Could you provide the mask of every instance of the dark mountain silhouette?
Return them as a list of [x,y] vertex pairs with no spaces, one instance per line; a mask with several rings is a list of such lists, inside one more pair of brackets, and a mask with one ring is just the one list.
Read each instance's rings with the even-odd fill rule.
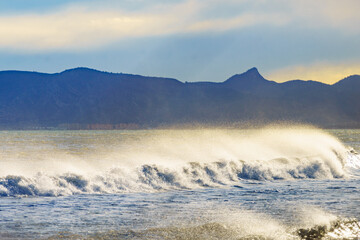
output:
[[258,122],[265,123],[277,121],[293,121],[314,124],[324,127],[360,127],[360,75],[354,75],[346,78],[332,85],[323,84],[319,82],[297,80],[280,83],[269,81],[262,77],[255,67],[244,73],[235,75],[221,83],[205,82],[183,83],[175,79],[154,77],[146,77],[137,75],[108,73],[86,68],[77,68],[54,74],[17,71],[0,71],[0,129],[27,129],[52,127],[75,128],[119,128],[154,127],[163,125],[200,123],[211,124],[243,122]]

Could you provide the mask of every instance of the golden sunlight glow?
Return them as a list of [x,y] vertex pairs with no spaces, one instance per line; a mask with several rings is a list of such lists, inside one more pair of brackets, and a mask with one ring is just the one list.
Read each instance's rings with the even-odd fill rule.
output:
[[344,63],[340,64],[330,63],[316,63],[312,65],[300,65],[292,66],[281,69],[265,74],[266,78],[279,82],[284,82],[286,81],[299,79],[302,80],[310,80],[319,81],[324,83],[331,84],[335,83],[344,78],[348,76],[356,74],[360,74],[360,63]]

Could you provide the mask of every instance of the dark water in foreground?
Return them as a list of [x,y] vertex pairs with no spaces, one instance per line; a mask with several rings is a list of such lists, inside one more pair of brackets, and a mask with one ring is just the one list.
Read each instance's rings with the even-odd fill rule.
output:
[[321,239],[360,239],[360,229],[358,221],[360,217],[360,158],[357,153],[360,149],[360,130],[335,130],[323,131],[307,127],[282,128],[277,127],[255,130],[159,130],[137,131],[74,131],[0,132],[0,239]]

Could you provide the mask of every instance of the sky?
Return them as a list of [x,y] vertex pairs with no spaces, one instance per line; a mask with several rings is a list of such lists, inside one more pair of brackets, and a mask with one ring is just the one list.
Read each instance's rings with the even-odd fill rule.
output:
[[235,74],[241,73],[255,66],[265,78],[280,82],[297,79],[322,81],[331,84],[347,76],[360,73],[360,1],[356,0],[176,0],[13,0],[0,0],[0,70],[21,70],[53,73],[76,67],[88,67],[104,71],[129,73],[150,76],[171,77],[183,81],[206,81],[221,82]]

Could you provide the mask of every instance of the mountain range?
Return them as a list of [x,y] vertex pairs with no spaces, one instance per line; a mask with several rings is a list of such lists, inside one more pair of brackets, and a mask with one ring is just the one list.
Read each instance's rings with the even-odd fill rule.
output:
[[87,68],[76,68],[53,74],[19,71],[0,71],[0,129],[41,129],[45,128],[88,129],[141,128],[146,128],[184,124],[207,124],[212,125],[242,123],[269,123],[283,121],[312,124],[327,128],[360,128],[360,75],[354,75],[347,77],[332,85],[311,81],[294,80],[282,83],[267,80],[261,76],[256,68],[250,69],[244,73],[235,75],[223,82],[183,82],[170,78],[148,77],[129,74],[103,72]]

